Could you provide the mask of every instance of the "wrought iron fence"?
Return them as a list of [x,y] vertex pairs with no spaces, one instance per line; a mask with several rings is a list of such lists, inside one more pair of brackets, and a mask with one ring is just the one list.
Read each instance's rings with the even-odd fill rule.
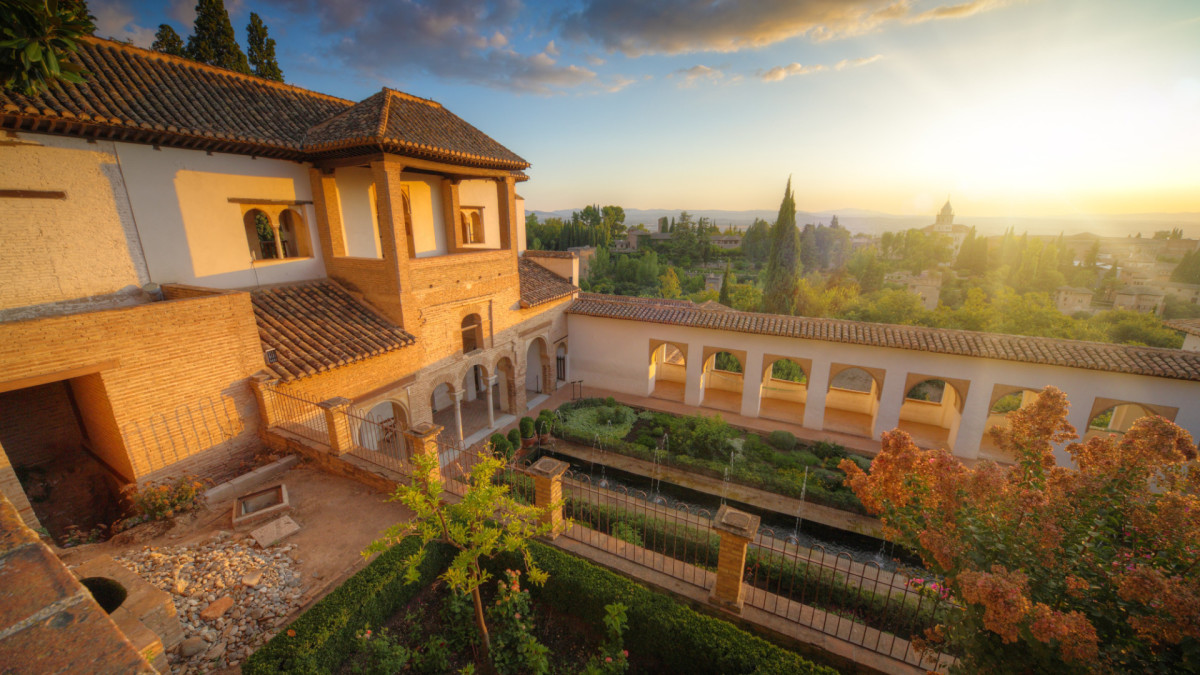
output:
[[676,508],[654,502],[646,492],[631,491],[622,486],[612,489],[593,483],[589,476],[568,471],[563,480],[564,516],[574,524],[565,534],[573,539],[702,588],[710,587],[714,578],[720,538],[712,528],[712,514],[704,509],[681,506]]
[[381,418],[351,407],[345,413],[348,422],[352,443],[350,454],[384,468],[408,476],[412,476],[412,450],[409,442],[393,417]]
[[945,666],[951,659],[946,655],[929,651],[918,653],[910,640],[944,620],[953,606],[941,586],[883,570],[876,562],[858,563],[845,553],[830,554],[822,547],[806,548],[774,536],[769,529],[763,528],[748,547],[744,575],[744,599],[747,604],[862,647],[933,671]]
[[319,406],[319,402],[298,394],[282,392],[272,387],[264,390],[264,396],[271,396],[271,406],[276,418],[273,426],[316,442],[328,444],[329,437],[324,408]]

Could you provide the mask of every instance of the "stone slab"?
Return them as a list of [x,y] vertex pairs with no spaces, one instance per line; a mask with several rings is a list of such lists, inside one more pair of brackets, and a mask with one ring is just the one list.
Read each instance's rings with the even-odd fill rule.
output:
[[298,455],[290,455],[280,459],[216,486],[206,491],[204,496],[209,505],[217,504],[228,499],[232,499],[251,490],[258,485],[283,474],[298,463],[300,459]]
[[261,548],[266,548],[299,531],[300,527],[295,521],[288,516],[283,516],[251,532],[251,536]]

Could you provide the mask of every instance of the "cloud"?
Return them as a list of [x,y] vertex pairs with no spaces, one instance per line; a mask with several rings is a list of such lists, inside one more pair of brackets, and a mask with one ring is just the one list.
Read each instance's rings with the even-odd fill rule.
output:
[[853,59],[843,59],[831,67],[821,64],[807,66],[797,63],[774,67],[759,73],[760,79],[766,82],[777,82],[792,76],[799,76],[822,72],[829,70],[840,71],[867,65],[880,60],[884,57],[878,54],[873,56]]
[[557,13],[553,20],[567,38],[580,42],[595,42],[607,49],[633,56],[658,53],[673,54],[710,51],[729,52],[761,47],[799,36],[808,36],[818,41],[868,33],[890,23],[911,24],[935,20],[960,18],[1002,7],[1014,0],[975,0],[955,5],[944,5],[921,11],[914,10],[913,0],[719,0],[583,0],[582,7]]
[[547,95],[573,89],[604,91],[627,86],[616,79],[602,81],[592,69],[560,62],[559,47],[551,40],[540,53],[523,53],[512,46],[504,33],[511,33],[522,7],[520,0],[406,0],[399,2],[364,3],[357,0],[269,0],[292,14],[316,17],[320,31],[332,40],[328,55],[347,67],[388,83],[403,75],[423,74],[499,89]]
[[103,37],[110,37],[117,40],[128,41],[139,47],[148,48],[154,40],[155,28],[144,28],[134,22],[134,12],[121,0],[94,2],[90,8],[96,19],[96,35]]
[[678,78],[679,80],[678,86],[682,88],[694,87],[700,81],[716,82],[724,78],[725,74],[722,70],[709,67],[701,64],[690,68],[677,70],[671,73],[669,77]]

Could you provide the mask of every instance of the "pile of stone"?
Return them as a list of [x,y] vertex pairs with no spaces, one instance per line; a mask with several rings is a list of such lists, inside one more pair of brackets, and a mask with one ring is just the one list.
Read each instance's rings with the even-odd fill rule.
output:
[[283,626],[288,616],[301,604],[302,586],[290,545],[262,550],[255,548],[253,539],[219,532],[203,544],[177,547],[150,547],[116,559],[147,581],[172,595],[185,638],[177,651],[168,656],[175,674],[206,672],[239,664]]

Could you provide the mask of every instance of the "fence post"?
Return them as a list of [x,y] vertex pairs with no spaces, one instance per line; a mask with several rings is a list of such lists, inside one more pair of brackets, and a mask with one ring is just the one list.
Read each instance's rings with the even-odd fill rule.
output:
[[526,470],[533,477],[535,492],[535,505],[541,509],[547,509],[541,517],[541,522],[550,524],[551,528],[547,536],[552,540],[560,534],[562,519],[562,491],[561,487],[562,477],[569,467],[568,463],[549,457],[543,457]]
[[710,603],[739,614],[742,608],[742,590],[747,546],[757,532],[761,520],[759,516],[753,515],[722,505],[714,518],[713,527],[720,535],[716,581],[709,598]]
[[351,402],[348,398],[336,397],[316,404],[324,410],[324,414],[329,443],[330,453],[336,456],[349,452],[354,446],[347,412]]
[[424,480],[438,480],[442,479],[438,457],[438,444],[437,439],[443,428],[439,425],[427,423],[421,423],[403,431],[408,440],[414,460],[418,455],[428,456],[434,458],[434,467]]
[[256,399],[261,422],[260,427],[260,434],[265,434],[266,430],[275,424],[278,420],[275,408],[275,400],[272,394],[276,379],[265,373],[260,372],[250,377],[250,383]]

